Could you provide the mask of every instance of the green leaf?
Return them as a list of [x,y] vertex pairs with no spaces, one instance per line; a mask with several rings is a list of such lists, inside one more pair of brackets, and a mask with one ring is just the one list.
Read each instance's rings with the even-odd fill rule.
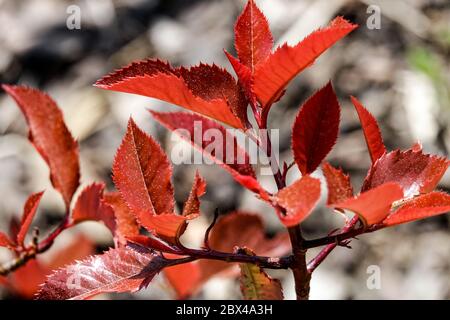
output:
[[[283,294],[281,284],[279,280],[273,279],[268,275],[257,265],[249,263],[240,264],[241,275],[240,277],[241,291],[245,300],[283,300]],[[245,249],[239,249],[247,254],[255,255],[252,251],[246,248]]]

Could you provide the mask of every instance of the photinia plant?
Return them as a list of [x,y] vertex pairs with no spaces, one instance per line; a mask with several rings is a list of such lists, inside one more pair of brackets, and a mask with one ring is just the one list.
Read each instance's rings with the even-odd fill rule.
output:
[[[254,2],[250,0],[235,24],[235,46],[237,57],[225,53],[238,79],[219,66],[203,64],[189,68],[172,66],[166,62],[154,59],[135,62],[100,79],[95,84],[98,88],[142,95],[166,101],[192,111],[165,113],[149,111],[156,121],[190,143],[223,168],[240,184],[272,207],[287,231],[270,238],[266,238],[262,221],[258,215],[246,212],[234,212],[218,217],[217,210],[211,224],[205,231],[202,248],[187,248],[180,239],[190,222],[200,216],[200,200],[206,189],[206,182],[197,172],[193,179],[192,188],[181,211],[176,209],[172,179],[172,166],[159,144],[129,119],[126,133],[115,157],[112,170],[116,191],[106,191],[104,183],[93,183],[82,190],[75,200],[74,195],[79,186],[78,144],[64,123],[61,111],[49,96],[37,90],[23,86],[3,85],[3,89],[14,99],[25,116],[30,129],[29,139],[49,166],[51,182],[64,201],[66,210],[65,217],[54,231],[42,239],[35,228],[30,244],[25,240],[43,192],[33,193],[25,203],[22,221],[10,229],[10,235],[0,232],[0,246],[8,248],[15,254],[15,260],[0,269],[0,282],[28,296],[35,290],[20,283],[14,275],[26,269],[43,282],[35,297],[39,299],[87,299],[104,292],[133,292],[144,288],[162,271],[179,298],[187,298],[195,294],[208,279],[222,272],[239,277],[243,296],[247,299],[284,299],[280,281],[269,276],[264,269],[290,269],[294,276],[297,299],[309,299],[311,274],[336,246],[346,246],[356,236],[450,211],[450,195],[434,190],[450,163],[446,158],[425,154],[418,143],[405,151],[386,151],[377,121],[356,98],[350,97],[359,117],[372,162],[360,192],[355,194],[348,175],[324,160],[337,141],[340,118],[340,106],[331,82],[315,93],[300,107],[292,129],[292,152],[295,165],[279,165],[271,149],[270,137],[262,134],[267,129],[270,109],[283,95],[290,81],[319,57],[326,50],[357,27],[341,17],[336,18],[326,27],[315,31],[295,46],[283,45],[273,51],[273,39],[266,19]],[[87,220],[101,221],[112,232],[115,246],[102,254],[89,256],[60,268],[69,261],[65,258],[45,265],[37,264],[36,257],[49,249],[63,231]],[[235,136],[231,161],[225,161],[217,154],[229,151],[227,142],[223,141],[220,150],[209,148],[208,142],[193,140],[196,122],[201,124],[203,129],[214,129],[221,134],[231,136],[226,126],[238,129],[250,137],[268,156],[278,190],[272,193],[261,185],[245,150],[237,144]],[[300,225],[313,211],[321,195],[321,181],[316,177],[319,170],[324,176],[327,189],[327,206],[336,213],[353,213],[342,228],[318,239],[304,239]],[[301,174],[299,179],[287,186],[286,175],[296,166]],[[92,253],[92,245],[85,244],[79,255],[74,253],[70,258],[77,259]],[[305,257],[309,248],[324,247],[309,263]],[[234,272],[237,264],[241,272]]]

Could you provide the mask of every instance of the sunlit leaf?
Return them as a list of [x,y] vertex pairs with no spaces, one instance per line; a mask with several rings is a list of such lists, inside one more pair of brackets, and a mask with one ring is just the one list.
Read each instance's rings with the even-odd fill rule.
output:
[[54,101],[46,94],[38,90],[22,86],[16,86],[2,85],[3,88],[16,102],[25,116],[27,122],[30,129],[29,134],[30,140],[46,162],[50,168],[50,177],[53,185],[62,195],[68,209],[72,198],[79,184],[79,170],[78,145],[71,135],[64,122],[62,113]]
[[295,120],[292,132],[292,149],[295,161],[303,175],[313,172],[331,150],[335,143],[338,135],[340,115],[340,105],[330,82],[325,87],[318,91],[303,104]]

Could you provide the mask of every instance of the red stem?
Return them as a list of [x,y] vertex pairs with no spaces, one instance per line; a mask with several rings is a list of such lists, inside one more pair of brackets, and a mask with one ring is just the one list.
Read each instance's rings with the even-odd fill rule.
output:
[[318,255],[309,262],[307,266],[308,272],[311,273],[317,268],[342,240],[348,239],[364,232],[364,229],[359,229],[362,231],[359,233],[357,232],[354,234],[350,232],[353,228],[359,221],[359,218],[356,214],[342,229],[340,234],[334,237],[330,236],[316,240],[310,241],[306,243],[309,243],[310,247],[323,245],[322,242],[331,242],[324,248],[320,251]]

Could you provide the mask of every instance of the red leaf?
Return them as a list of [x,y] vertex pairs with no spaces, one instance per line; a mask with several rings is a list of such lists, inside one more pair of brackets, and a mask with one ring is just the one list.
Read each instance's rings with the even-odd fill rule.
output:
[[104,89],[137,94],[159,99],[185,108],[223,122],[237,128],[243,128],[245,122],[242,117],[246,118],[244,111],[247,103],[242,91],[229,73],[215,65],[211,66],[203,64],[189,69],[182,68],[174,69],[168,64],[159,60],[144,60],[146,61],[135,62],[97,81],[96,86]]
[[445,213],[450,212],[450,195],[442,192],[432,192],[432,193],[421,195],[411,200],[387,217],[383,222],[384,225],[391,226],[426,218]]
[[110,193],[106,193],[104,196],[104,201],[112,207],[114,212],[116,227],[114,231],[114,236],[117,243],[124,245],[127,241],[127,237],[139,235],[139,226],[134,215],[131,211],[118,192],[114,192]]
[[266,17],[264,15],[255,4],[253,0],[249,0],[244,10],[238,19],[235,28],[235,47],[240,61],[249,68],[252,72],[259,63],[264,61],[269,55],[273,46],[273,40]]
[[269,193],[265,190],[255,178],[251,176],[247,176],[236,174],[232,174],[233,177],[236,181],[249,190],[257,194],[263,200],[267,202],[271,201],[270,200],[270,196]]
[[150,252],[146,253],[141,253],[125,247],[110,250],[101,255],[92,256],[84,260],[57,271],[49,277],[37,295],[37,299],[50,300],[76,299],[74,300],[88,299],[100,293],[119,292],[134,292],[146,286],[153,278],[167,263],[163,258]]
[[79,170],[78,145],[71,135],[64,122],[62,113],[54,101],[46,94],[35,89],[22,86],[16,86],[2,85],[3,88],[16,102],[25,116],[30,129],[29,138],[38,151],[50,167],[50,177],[53,185],[62,195],[68,209],[72,198],[79,184]]
[[[209,239],[209,244],[212,249],[224,252],[233,252],[235,247],[243,247],[252,248],[255,253],[259,255],[276,256],[281,256],[290,250],[289,238],[287,233],[279,234],[276,238],[269,239],[266,237],[262,220],[258,215],[241,212],[236,212],[222,216],[212,230]],[[199,262],[202,272],[202,281],[205,281],[211,277],[229,268],[231,265],[221,261],[209,261],[201,260]]]
[[[215,65],[211,65],[202,64],[189,68],[180,67],[178,71],[193,94],[207,101],[213,101],[217,100],[226,102],[232,112],[238,119],[239,125],[222,121],[232,126],[239,128],[245,127],[248,122],[247,117],[247,107],[248,103],[245,94],[232,76],[226,70]],[[211,118],[221,121],[223,120],[211,116]]]
[[352,211],[358,215],[366,226],[370,226],[382,222],[387,217],[394,202],[403,198],[403,192],[401,186],[396,183],[386,183],[366,192],[364,192],[355,197],[347,199],[342,202],[337,204],[333,204],[333,207],[340,209],[347,209]]
[[32,194],[27,200],[24,206],[22,218],[19,231],[17,235],[17,244],[23,246],[25,238],[34,217],[36,213],[41,199],[44,192],[43,191],[38,193]]
[[278,212],[281,222],[287,227],[291,227],[297,225],[307,218],[312,211],[320,197],[320,180],[313,178],[308,175],[305,175],[291,185],[280,190],[274,197],[274,201],[280,206],[287,210],[285,214]]
[[6,247],[12,249],[15,245],[9,238],[7,235],[2,232],[0,232],[0,247]]
[[447,159],[432,155],[425,154],[421,151],[416,151],[412,150],[402,151],[398,150],[385,154],[373,164],[362,186],[362,190],[365,191],[390,181],[395,182],[402,186],[406,198],[421,193],[428,193],[434,189],[446,171],[450,163]]
[[124,200],[136,216],[139,223],[150,231],[153,229],[152,216],[156,214],[170,213],[174,213],[174,197],[173,188],[170,180],[172,170],[167,158],[159,145],[148,135],[137,127],[133,120],[130,119],[127,132],[117,152],[113,166],[113,179]]
[[[225,252],[233,252],[235,247],[251,247],[258,255],[275,256],[281,256],[290,251],[290,243],[288,233],[279,234],[275,237],[269,240],[265,235],[264,227],[261,219],[258,215],[240,212],[235,212],[221,217],[212,230],[209,239],[209,244],[212,249]],[[199,261],[180,265],[175,268],[169,268],[169,277],[175,273],[174,278],[168,279],[175,289],[178,294],[178,298],[187,298],[193,294],[207,281],[212,277],[216,275],[226,273],[231,270],[234,264],[213,260],[201,260]],[[235,276],[239,275],[236,271],[231,273]],[[183,276],[186,280],[186,284],[182,282]]]
[[30,259],[25,265],[18,269],[12,274],[8,280],[9,286],[15,295],[19,296],[25,299],[33,299],[34,296],[39,288],[39,285],[44,282],[49,272],[49,270],[42,264],[40,259]]
[[104,184],[94,183],[84,189],[78,198],[72,212],[72,218],[75,223],[79,223],[87,220],[102,221],[114,235],[116,228],[116,223],[113,209],[110,205],[106,204],[103,200]]
[[[153,117],[165,127],[179,135],[183,139],[189,142],[195,147],[211,158],[211,159],[233,175],[239,175],[255,177],[255,174],[251,165],[249,157],[247,153],[237,145],[236,138],[220,124],[198,115],[181,112],[169,113],[162,113],[150,111]],[[215,141],[210,142],[203,138],[204,133],[211,129],[216,131],[222,138],[222,143]],[[213,146],[217,144],[223,147],[218,150],[211,150],[214,154],[208,152],[205,149],[208,145]],[[230,155],[226,150],[233,150],[233,154]]]
[[206,192],[206,182],[201,177],[197,171],[195,177],[192,187],[191,191],[187,200],[184,205],[182,214],[183,216],[198,215],[200,214],[200,202],[199,198]]
[[342,169],[337,169],[332,166],[326,161],[322,166],[322,171],[327,182],[328,192],[327,204],[329,205],[341,202],[344,200],[353,196],[353,189],[350,181],[350,177],[343,172]]
[[[201,279],[201,272],[198,261],[190,263],[179,265],[174,266],[164,269],[164,274],[167,280],[174,289],[178,299],[187,299],[192,293],[192,289],[196,287]],[[173,258],[178,257],[175,255],[168,255],[169,258]]]
[[47,276],[51,274],[52,270],[60,268],[78,259],[82,259],[94,253],[94,246],[90,240],[80,234],[71,240],[68,244],[61,247],[56,250],[52,249],[43,255],[51,255],[45,259],[41,259],[40,256],[29,261],[23,266],[10,275],[8,282],[9,287],[14,291],[14,293],[22,298],[28,299],[32,299],[38,290],[40,285],[45,282]]
[[340,107],[331,83],[328,83],[325,87],[318,91],[304,103],[294,122],[292,137],[292,147],[295,161],[303,175],[313,172],[331,150],[337,139],[339,127]]
[[280,47],[266,59],[264,63],[260,63],[257,67],[254,74],[254,90],[262,106],[267,108],[279,98],[284,89],[295,76],[309,66],[326,50],[357,27],[356,25],[350,23],[340,16],[332,21],[328,27],[316,31],[312,33],[302,41],[292,47],[286,44]]
[[247,98],[253,106],[256,106],[257,102],[256,96],[253,91],[253,81],[252,72],[250,68],[243,64],[237,59],[227,52],[225,50],[225,55],[226,55],[236,74],[239,80],[239,84],[243,89],[245,93]]
[[351,100],[355,107],[362,126],[366,142],[370,153],[371,159],[373,163],[383,155],[386,151],[381,134],[381,133],[376,120],[373,116],[355,97],[351,96]]
[[[63,267],[74,262],[85,258],[95,253],[96,250],[95,245],[91,240],[82,234],[76,234],[72,239],[63,246],[50,251],[51,257],[45,261],[45,267],[49,275],[52,271]],[[46,280],[44,279],[38,284],[41,284]]]
[[146,229],[152,233],[156,233],[159,237],[171,243],[174,243],[176,239],[180,237],[184,232],[186,228],[186,224],[187,220],[190,220],[198,217],[198,215],[192,214],[188,216],[182,216],[171,213],[169,214],[165,214],[155,215],[148,218],[145,225]]
[[142,235],[131,236],[127,237],[127,245],[137,250],[146,250],[151,249],[155,251],[158,251],[166,253],[178,253],[178,251],[166,243],[157,238],[150,237]]

